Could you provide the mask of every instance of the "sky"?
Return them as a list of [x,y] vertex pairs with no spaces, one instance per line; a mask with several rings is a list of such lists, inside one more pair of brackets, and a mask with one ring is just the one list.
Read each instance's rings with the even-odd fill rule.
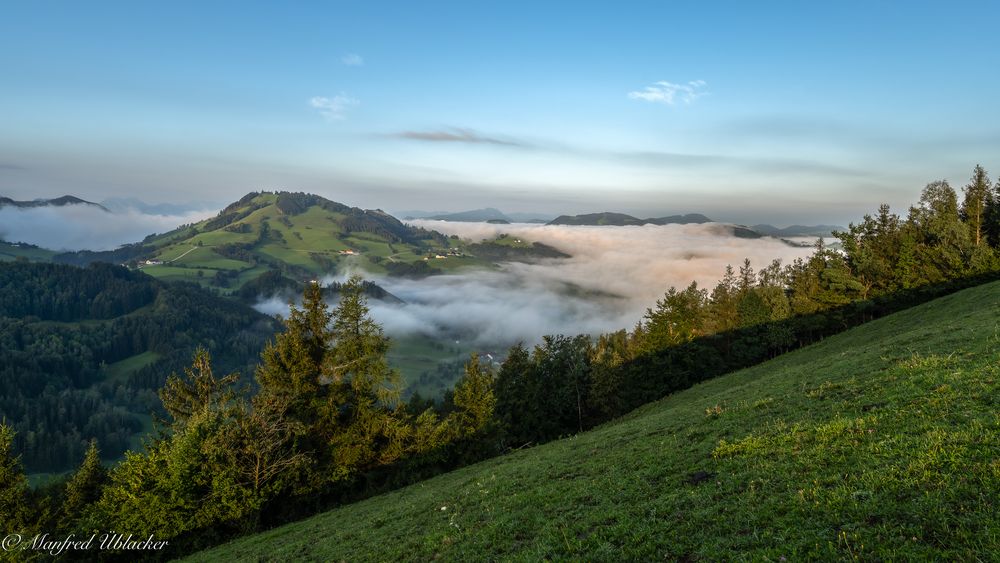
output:
[[192,201],[223,205],[250,191],[283,189],[309,192],[368,209],[453,211],[483,207],[556,214],[613,211],[649,216],[696,212],[735,223],[848,223],[886,201],[899,211],[915,201],[925,183],[942,178],[962,187],[977,163],[1000,173],[1000,88],[999,4],[991,2],[388,2],[34,2],[8,3],[0,20],[0,194],[22,200],[71,194],[93,201],[132,196],[151,203]]

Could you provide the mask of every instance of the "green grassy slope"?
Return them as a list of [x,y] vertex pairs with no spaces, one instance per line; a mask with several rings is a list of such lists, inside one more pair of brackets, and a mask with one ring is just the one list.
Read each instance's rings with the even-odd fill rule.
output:
[[20,243],[12,243],[0,240],[0,261],[11,261],[22,258],[32,261],[49,261],[57,252],[29,245],[25,245]]
[[[332,273],[348,265],[372,273],[385,273],[387,264],[424,262],[425,258],[448,254],[455,247],[454,256],[429,262],[432,272],[446,271],[462,267],[489,266],[489,262],[460,252],[467,244],[436,233],[422,232],[408,227],[382,212],[352,208],[314,196],[288,193],[251,194],[226,208],[219,216],[164,234],[148,238],[144,243],[155,249],[147,258],[162,261],[159,265],[142,265],[144,271],[157,278],[183,279],[211,286],[218,271],[233,275],[225,287],[238,289],[248,278],[245,273],[259,270],[260,266],[285,270],[292,277],[303,279]],[[243,245],[245,252],[238,254],[226,251],[225,245]]]
[[501,457],[195,555],[199,561],[573,559],[578,560],[800,560],[809,559],[916,560],[990,560],[1000,551],[1000,387],[1000,282],[967,290],[871,323],[761,365],[700,384],[585,434]]

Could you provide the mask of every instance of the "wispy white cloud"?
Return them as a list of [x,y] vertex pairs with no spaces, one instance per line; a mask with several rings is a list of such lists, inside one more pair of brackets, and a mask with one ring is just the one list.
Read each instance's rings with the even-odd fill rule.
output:
[[364,61],[363,57],[358,54],[354,53],[349,53],[340,58],[343,65],[350,66],[364,66]]
[[352,98],[342,93],[331,98],[318,96],[310,99],[309,102],[310,106],[318,110],[320,114],[329,120],[341,120],[345,119],[345,114],[348,109],[352,107],[361,104],[359,100]]
[[674,105],[678,101],[688,104],[709,93],[703,90],[708,85],[702,80],[694,80],[681,85],[665,81],[660,81],[639,91],[628,92],[628,98],[669,105]]

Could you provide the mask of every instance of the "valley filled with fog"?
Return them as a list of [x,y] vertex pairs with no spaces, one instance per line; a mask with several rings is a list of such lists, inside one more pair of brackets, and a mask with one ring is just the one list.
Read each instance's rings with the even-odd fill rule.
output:
[[[624,328],[631,329],[670,286],[685,287],[693,281],[710,290],[723,275],[727,263],[736,268],[748,257],[756,270],[779,258],[785,263],[812,254],[812,247],[796,247],[770,237],[751,239],[734,237],[729,226],[718,224],[619,226],[563,226],[528,224],[496,224],[414,220],[413,225],[475,241],[494,238],[503,233],[528,241],[545,243],[571,255],[569,259],[550,259],[536,263],[503,263],[495,270],[474,269],[417,279],[366,276],[404,302],[371,300],[373,315],[391,337],[396,338],[419,334],[438,339],[471,340],[478,349],[501,350],[520,341],[530,345],[548,334],[598,334]],[[258,303],[257,309],[270,314],[286,314],[287,300],[277,297]],[[344,271],[324,281],[342,281],[354,271]]]

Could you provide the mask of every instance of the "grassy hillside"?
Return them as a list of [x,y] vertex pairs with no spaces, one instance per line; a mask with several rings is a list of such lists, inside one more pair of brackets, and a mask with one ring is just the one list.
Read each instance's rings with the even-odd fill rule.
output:
[[989,560],[1000,551],[1000,386],[1000,282],[970,289],[871,323],[761,365],[701,384],[590,432],[539,447],[521,451],[198,554],[192,560],[481,560],[485,559],[676,560],[802,560],[806,559]]
[[[469,242],[405,225],[382,211],[353,208],[313,195],[283,192],[273,193],[250,193],[225,209],[216,217],[163,234],[149,237],[142,243],[152,250],[143,255],[140,266],[152,276],[165,279],[183,279],[234,290],[268,270],[278,270],[299,281],[333,273],[348,267],[376,274],[405,275],[428,275],[473,266],[489,266],[494,258],[469,251]],[[521,252],[521,259],[550,258],[529,245],[530,252]]]
[[6,241],[0,240],[0,261],[13,261],[20,258],[32,261],[49,261],[57,252],[22,243],[11,243]]

